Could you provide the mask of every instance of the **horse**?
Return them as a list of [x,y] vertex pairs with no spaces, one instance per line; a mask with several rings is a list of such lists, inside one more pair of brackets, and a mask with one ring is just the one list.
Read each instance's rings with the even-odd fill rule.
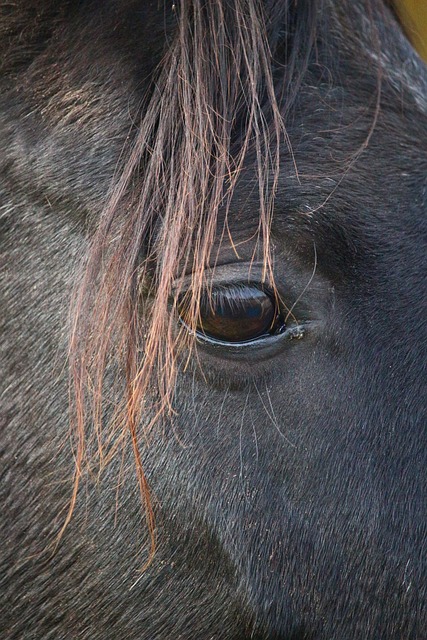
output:
[[131,0],[81,1],[17,0],[1,8],[1,193],[2,457],[1,634],[4,639],[252,640],[423,640],[427,627],[427,505],[425,408],[426,302],[425,294],[427,70],[402,29],[397,5],[381,0]]

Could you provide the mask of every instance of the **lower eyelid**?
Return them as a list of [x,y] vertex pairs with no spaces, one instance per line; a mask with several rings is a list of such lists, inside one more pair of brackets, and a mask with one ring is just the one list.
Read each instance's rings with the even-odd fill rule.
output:
[[307,356],[307,351],[312,349],[319,336],[318,330],[321,323],[317,321],[309,321],[289,327],[281,334],[256,340],[249,344],[219,343],[202,336],[195,334],[195,342],[196,356],[189,361],[187,351],[180,353],[179,360],[183,366],[180,374],[184,376],[189,374],[196,377],[202,385],[208,383],[216,388],[225,388],[237,390],[244,388],[247,384],[260,379],[267,379],[277,376],[278,372],[285,375],[293,372],[296,365]]
[[282,331],[274,335],[264,335],[252,340],[237,342],[227,342],[213,338],[197,331],[195,336],[199,343],[203,343],[211,345],[219,349],[224,348],[228,349],[230,354],[235,349],[236,353],[241,350],[245,350],[252,347],[258,348],[264,346],[274,338],[278,338],[277,343],[283,336],[287,341],[294,340],[298,340],[303,338],[306,330],[305,325],[299,324],[286,328],[284,327]]

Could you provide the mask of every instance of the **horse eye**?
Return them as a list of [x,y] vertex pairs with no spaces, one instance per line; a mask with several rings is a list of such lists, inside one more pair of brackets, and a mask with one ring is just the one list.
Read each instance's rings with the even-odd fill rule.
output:
[[248,284],[234,284],[214,287],[209,293],[204,293],[200,301],[199,320],[197,326],[198,335],[218,342],[233,343],[249,342],[262,337],[279,333],[284,327],[284,322],[273,294],[260,286]]

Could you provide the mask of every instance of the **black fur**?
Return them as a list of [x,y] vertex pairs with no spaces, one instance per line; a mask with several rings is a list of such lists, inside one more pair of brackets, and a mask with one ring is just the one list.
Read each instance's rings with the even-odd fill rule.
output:
[[[159,547],[151,565],[141,573],[147,534],[130,453],[114,459],[99,479],[89,478],[80,492],[75,512],[53,556],[51,546],[63,523],[69,502],[73,460],[69,441],[67,352],[68,310],[78,268],[105,202],[117,163],[128,136],[134,136],[145,95],[151,91],[155,70],[174,35],[177,7],[155,0],[36,2],[20,0],[1,8],[1,202],[2,448],[1,637],[8,640],[113,639],[401,640],[426,638],[427,458],[425,422],[426,372],[426,207],[427,71],[384,6],[377,3],[329,1],[316,4],[316,38],[308,63],[295,61],[296,87],[286,123],[296,162],[292,163],[286,144],[272,230],[275,275],[279,290],[290,306],[302,295],[293,313],[308,323],[305,337],[269,351],[237,357],[201,345],[198,362],[179,373],[175,399],[176,419],[154,432],[144,452],[144,468],[153,491]],[[250,160],[234,194],[230,224],[234,242],[247,239],[259,219]],[[272,42],[280,43],[275,77],[278,86],[288,50],[292,21],[309,13],[309,2],[290,3],[285,25],[276,20],[284,3],[269,1]],[[245,279],[252,254],[251,245],[239,246],[240,261],[232,251],[218,254],[226,279]]]

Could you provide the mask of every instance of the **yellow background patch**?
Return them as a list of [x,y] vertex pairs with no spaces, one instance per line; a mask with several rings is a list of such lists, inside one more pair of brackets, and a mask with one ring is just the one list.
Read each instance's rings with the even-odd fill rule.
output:
[[407,35],[414,47],[424,59],[427,63],[427,0],[395,0],[394,5]]

